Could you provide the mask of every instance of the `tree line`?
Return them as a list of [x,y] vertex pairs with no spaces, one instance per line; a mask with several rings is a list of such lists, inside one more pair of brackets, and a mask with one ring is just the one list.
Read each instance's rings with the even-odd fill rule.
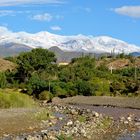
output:
[[[16,57],[5,58],[17,64],[17,68],[11,71],[0,72],[0,88],[20,88],[24,92],[37,98],[42,99],[46,99],[51,100],[53,96],[64,97],[73,96],[77,95],[92,96],[102,96],[104,95],[115,96],[119,95],[124,96],[136,96],[140,94],[140,80],[135,78],[135,67],[129,67],[117,70],[114,70],[112,74],[105,64],[97,65],[97,60],[91,56],[83,56],[79,58],[73,58],[69,65],[65,66],[58,66],[56,62],[56,58],[53,52],[41,48],[37,48],[29,52],[25,52]],[[138,76],[140,76],[140,70],[138,67],[137,70]],[[105,59],[102,56],[101,59]],[[129,59],[133,59],[130,56]],[[122,55],[119,56],[122,58]]]

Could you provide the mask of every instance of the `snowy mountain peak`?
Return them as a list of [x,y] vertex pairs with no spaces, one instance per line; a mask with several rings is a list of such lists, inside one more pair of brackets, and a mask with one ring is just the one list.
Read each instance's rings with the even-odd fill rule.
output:
[[54,34],[44,31],[33,34],[28,33],[24,32],[13,32],[4,27],[0,27],[0,45],[3,44],[1,45],[8,43],[15,43],[24,45],[28,46],[32,48],[40,47],[45,48],[49,48],[53,46],[57,46],[61,49],[65,51],[76,51],[78,52],[83,51],[97,53],[109,53],[113,50],[117,53],[126,52],[124,53],[140,52],[140,47],[139,47],[135,45],[129,44],[125,42],[111,37],[105,36],[94,37],[92,36],[87,36],[80,34],[79,35],[67,36],[58,35]]

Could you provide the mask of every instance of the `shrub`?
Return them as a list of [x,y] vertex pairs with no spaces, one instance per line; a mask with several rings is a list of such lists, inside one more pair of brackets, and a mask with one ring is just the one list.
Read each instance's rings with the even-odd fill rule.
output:
[[110,85],[110,92],[113,92],[114,96],[123,94],[126,89],[125,84],[121,81],[113,81]]
[[39,94],[47,88],[47,85],[45,80],[41,79],[37,73],[36,73],[34,74],[33,74],[31,78],[29,80],[27,84],[27,89],[29,94],[35,94],[37,98]]
[[67,91],[63,88],[62,88],[59,86],[55,86],[54,88],[53,86],[53,92],[55,93],[55,97],[56,96],[63,98],[67,97]]
[[96,78],[92,78],[94,79],[90,81],[90,82],[95,90],[95,94],[98,96],[108,95],[108,94],[110,91],[110,85],[108,80],[102,78],[102,79],[95,77]]
[[20,93],[17,91],[12,90],[8,89],[2,90],[1,88],[0,93],[0,108],[12,108],[27,107],[33,107],[35,104],[34,100],[32,99],[27,95]]
[[91,84],[89,82],[80,80],[78,82],[77,80],[76,87],[77,90],[79,95],[90,96],[95,94],[95,90]]
[[53,96],[52,93],[51,93],[48,91],[44,91],[39,94],[39,99],[42,100],[47,100],[48,102],[52,100]]
[[0,88],[5,88],[7,86],[7,82],[5,74],[6,73],[0,72]]

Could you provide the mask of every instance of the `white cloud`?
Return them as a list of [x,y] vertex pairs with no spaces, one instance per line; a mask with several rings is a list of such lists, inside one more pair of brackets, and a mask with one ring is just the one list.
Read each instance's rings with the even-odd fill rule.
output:
[[62,30],[60,26],[53,26],[52,25],[51,30],[58,31]]
[[12,33],[7,27],[1,26],[0,27],[0,35],[7,34],[11,34]]
[[33,4],[63,4],[64,2],[64,0],[0,0],[0,4],[1,8],[3,6],[13,6],[18,5]]
[[15,16],[15,11],[9,10],[0,10],[0,17],[7,16]]
[[7,10],[0,10],[0,17],[7,16],[16,16],[16,14],[21,14],[30,13],[32,11],[21,11]]
[[125,15],[130,17],[139,18],[140,18],[140,6],[125,6],[118,8],[114,9],[115,12],[119,14]]
[[53,18],[54,17],[50,14],[48,13],[44,13],[42,14],[38,14],[33,16],[31,19],[41,21],[48,21],[48,22],[52,20]]

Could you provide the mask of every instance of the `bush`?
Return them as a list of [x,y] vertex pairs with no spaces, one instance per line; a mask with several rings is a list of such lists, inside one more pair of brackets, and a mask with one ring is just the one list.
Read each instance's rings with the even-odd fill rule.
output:
[[73,96],[77,95],[76,85],[72,82],[68,82],[66,85],[66,89],[67,93],[69,96]]
[[67,91],[63,88],[62,88],[59,86],[54,86],[53,88],[53,92],[55,95],[56,96],[61,97],[59,98],[63,98],[67,97]]
[[95,95],[95,90],[92,85],[88,82],[87,81],[83,81],[79,80],[78,82],[77,80],[76,87],[77,91],[79,95],[89,96],[94,95]]
[[47,100],[47,102],[51,101],[53,97],[52,93],[51,93],[48,91],[44,91],[39,94],[39,99],[42,100]]
[[27,84],[28,95],[29,94],[35,94],[35,95],[37,98],[39,94],[47,88],[47,86],[46,81],[40,78],[38,74],[34,73],[36,74],[33,74],[31,78],[29,80]]
[[34,107],[35,103],[33,99],[32,99],[27,95],[17,92],[19,91],[10,90],[12,89],[8,89],[2,90],[1,88],[0,93],[0,108],[13,108],[28,107]]
[[7,85],[7,79],[6,78],[5,73],[1,72],[0,73],[0,88],[5,88]]
[[114,96],[120,95],[125,93],[124,92],[126,91],[126,88],[124,82],[120,81],[113,81],[110,85],[110,92],[112,92]]
[[96,78],[92,78],[94,79],[90,81],[90,82],[95,90],[95,95],[98,96],[108,95],[108,94],[110,91],[110,85],[108,80],[102,78],[102,79],[95,77]]

